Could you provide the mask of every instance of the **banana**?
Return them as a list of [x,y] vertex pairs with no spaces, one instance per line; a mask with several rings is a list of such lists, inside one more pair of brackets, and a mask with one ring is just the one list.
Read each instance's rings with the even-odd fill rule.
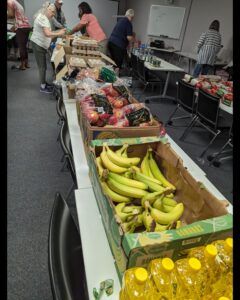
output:
[[120,175],[113,173],[114,172],[109,172],[108,177],[113,179],[119,183],[124,184],[122,185],[127,185],[127,186],[136,188],[145,190],[148,189],[148,185],[147,185],[144,183],[136,180],[130,179]]
[[132,179],[132,173],[129,171],[127,171],[122,175],[127,178]]
[[174,198],[174,194],[172,193],[171,193],[166,196],[169,198]]
[[135,214],[135,212],[140,214],[141,212],[142,214],[143,208],[144,207],[138,206],[133,205],[131,206],[125,206],[122,211],[125,213],[130,213],[134,212]]
[[177,201],[174,200],[168,197],[164,197],[162,202],[164,205],[173,206],[173,207],[177,205]]
[[157,209],[150,206],[150,210],[152,218],[158,223],[165,225],[173,222],[176,221],[182,216],[184,209],[183,203],[178,203],[172,210],[170,213],[165,213]]
[[98,173],[100,177],[101,178],[102,178],[104,170],[103,165],[102,167],[102,162],[100,157],[97,157],[96,160],[97,167]]
[[121,156],[123,156],[124,151],[127,149],[128,145],[129,144],[124,144],[121,148],[114,152],[118,155]]
[[124,168],[119,166],[115,164],[109,159],[106,151],[105,146],[103,146],[103,149],[100,155],[103,165],[109,170],[115,173],[123,173],[127,171],[127,168]]
[[127,150],[127,148],[123,151],[122,156],[123,157],[128,157]]
[[162,195],[162,196],[163,198],[164,197],[164,193],[163,195],[161,194],[164,192],[152,192],[154,193],[150,193],[145,196],[141,199],[141,204],[144,208],[145,206],[145,202],[148,201],[151,206],[159,196],[161,197],[160,195]]
[[120,203],[116,205],[115,208],[117,216],[119,217],[122,222],[125,222],[128,217],[136,215],[136,213],[126,213],[122,212],[123,208],[125,207],[126,203]]
[[163,197],[164,196],[160,197],[154,201],[152,205],[154,209],[155,208],[159,210],[162,210],[162,201]]
[[112,201],[117,202],[123,202],[127,203],[131,202],[131,198],[124,196],[118,194],[111,190],[105,182],[101,182],[102,187],[105,195],[107,195]]
[[155,230],[154,229],[156,225],[156,223],[152,217],[147,207],[146,207],[144,212],[142,214],[143,218],[142,220],[145,227],[147,231],[147,232],[151,232]]
[[175,206],[170,206],[163,203],[162,204],[162,209],[160,209],[164,212],[168,213],[172,211],[174,207]]
[[142,161],[141,166],[141,172],[147,176],[152,177],[150,178],[154,178],[154,177],[150,169],[149,162],[148,163],[149,157],[149,152],[147,149],[147,152],[145,156]]
[[148,185],[150,191],[153,192],[163,192],[168,191],[164,187],[154,182],[147,179],[147,176],[141,173],[137,172],[136,171],[133,175],[133,178],[138,181],[140,181]]
[[143,215],[141,214],[134,216],[132,220],[131,221],[122,223],[121,225],[124,231],[124,232],[129,233],[133,233],[137,227],[139,227],[143,225]]
[[156,183],[160,185],[162,185],[162,182],[154,178],[152,178],[146,175],[141,172],[141,169],[140,169],[135,166],[134,166],[129,169],[133,174],[137,172],[140,173],[142,178],[144,178],[149,181]]
[[158,224],[156,221],[156,225],[154,231],[155,232],[159,232],[164,231],[168,229],[169,225],[164,225]]
[[141,198],[147,194],[148,194],[148,192],[144,190],[128,186],[125,185],[118,182],[111,178],[110,177],[107,181],[108,186],[114,191],[119,194],[122,195],[129,197],[136,198]]
[[129,158],[127,157],[123,157],[118,155],[113,151],[110,149],[106,143],[102,144],[105,146],[107,151],[107,155],[110,160],[111,161],[115,164],[121,167],[129,168],[130,167],[133,165],[137,165],[140,161],[140,158],[138,157]]
[[173,190],[175,190],[176,189],[174,185],[169,182],[163,175],[158,166],[156,162],[153,158],[152,153],[152,151],[150,151],[149,158],[149,165],[152,173],[155,178],[161,181],[164,187],[169,187]]
[[181,226],[182,228],[182,224],[181,220],[178,220],[176,224],[176,229],[180,228]]

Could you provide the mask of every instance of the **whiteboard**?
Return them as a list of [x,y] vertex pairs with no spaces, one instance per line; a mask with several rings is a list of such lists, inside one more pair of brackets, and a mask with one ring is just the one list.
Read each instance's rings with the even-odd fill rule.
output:
[[159,36],[157,37],[161,36],[166,38],[179,39],[183,22],[185,12],[185,8],[183,7],[164,6],[160,5],[152,5],[150,9],[150,11],[148,23],[148,35]]

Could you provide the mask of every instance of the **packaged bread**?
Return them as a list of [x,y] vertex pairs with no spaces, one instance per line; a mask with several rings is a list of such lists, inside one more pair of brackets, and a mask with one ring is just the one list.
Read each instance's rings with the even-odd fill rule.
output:
[[75,67],[79,67],[83,68],[87,67],[85,60],[83,58],[75,57],[70,57],[69,62],[70,66]]

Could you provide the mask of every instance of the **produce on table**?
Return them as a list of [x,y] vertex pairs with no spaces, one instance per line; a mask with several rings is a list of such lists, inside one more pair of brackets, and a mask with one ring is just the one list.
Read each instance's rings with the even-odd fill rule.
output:
[[148,232],[157,232],[169,229],[179,228],[181,225],[180,219],[184,211],[184,207],[183,203],[175,201],[172,197],[176,191],[176,187],[164,177],[153,156],[153,151],[150,147],[142,160],[138,157],[128,157],[127,152],[128,145],[124,144],[120,149],[114,151],[104,142],[101,153],[96,159],[96,163],[99,176],[103,191],[103,193],[115,203],[116,217],[124,232],[133,233],[137,229],[138,231],[142,229]]

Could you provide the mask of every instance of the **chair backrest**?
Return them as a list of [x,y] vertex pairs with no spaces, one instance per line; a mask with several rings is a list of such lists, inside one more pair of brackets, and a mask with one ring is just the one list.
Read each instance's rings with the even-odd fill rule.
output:
[[56,193],[54,203],[50,220],[48,242],[48,262],[50,279],[53,297],[54,300],[89,300],[88,296],[86,278],[80,236],[69,210],[69,209],[65,201],[59,193]]
[[73,182],[77,188],[77,186],[76,172],[73,159],[71,155],[66,155],[66,157],[65,157],[69,171],[70,171]]
[[138,75],[143,81],[147,81],[147,71],[144,65],[144,60],[143,60],[138,57],[137,60],[137,67]]
[[134,74],[138,74],[137,67],[137,56],[132,53],[131,54],[131,62],[132,70]]
[[177,97],[178,101],[184,109],[185,109],[190,112],[194,112],[195,108],[195,87],[181,80],[178,81],[177,93]]
[[56,108],[58,116],[62,119],[66,121],[67,117],[66,119],[66,111],[65,106],[64,104],[62,95],[59,95],[57,101]]
[[198,97],[197,98],[197,102],[196,115],[206,122],[209,126],[213,127],[216,129],[218,125],[219,111],[219,106],[220,102],[219,97],[216,97],[201,89],[199,89]]
[[72,151],[70,136],[67,122],[63,120],[62,125],[60,132],[60,144],[65,155],[73,156]]

